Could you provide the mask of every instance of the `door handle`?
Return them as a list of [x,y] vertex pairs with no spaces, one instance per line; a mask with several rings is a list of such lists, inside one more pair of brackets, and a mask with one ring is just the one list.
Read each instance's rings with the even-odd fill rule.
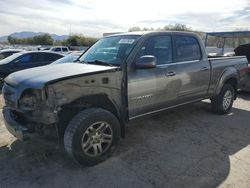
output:
[[199,70],[204,71],[206,71],[210,68],[206,67],[203,67]]
[[173,71],[166,73],[167,78],[168,77],[177,75],[176,74],[176,72],[171,72]]

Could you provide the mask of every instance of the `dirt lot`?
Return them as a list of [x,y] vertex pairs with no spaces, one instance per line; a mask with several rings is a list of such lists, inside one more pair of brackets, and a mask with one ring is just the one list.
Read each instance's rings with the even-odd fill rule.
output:
[[54,144],[49,141],[39,140],[31,140],[23,143],[12,137],[5,129],[1,115],[0,134],[0,188],[7,187],[101,187],[188,187],[192,188],[199,187],[250,187],[250,93],[240,93],[239,97],[235,103],[232,111],[229,115],[219,116],[210,113],[209,103],[203,102],[190,105],[165,112],[158,116],[142,120],[135,121],[126,128],[127,134],[120,147],[116,153],[110,159],[103,163],[93,167],[82,167],[74,163]]

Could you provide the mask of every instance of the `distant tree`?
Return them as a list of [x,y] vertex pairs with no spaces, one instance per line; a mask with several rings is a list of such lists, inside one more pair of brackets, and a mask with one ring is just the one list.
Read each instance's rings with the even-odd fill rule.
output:
[[53,41],[54,42],[52,37],[48,34],[43,34],[45,35],[41,35],[27,38],[18,38],[10,36],[8,36],[8,42],[11,44],[19,44],[36,45],[53,45]]
[[[157,28],[156,30],[158,31],[192,31],[192,28],[187,26],[183,24],[178,24],[178,23],[174,25],[173,24],[169,24],[165,26],[162,28]],[[138,26],[135,26],[133,27],[128,30],[129,32],[136,31],[152,31],[156,29],[149,27],[151,28],[146,27],[142,28]]]
[[73,35],[71,36],[66,40],[68,45],[73,46],[77,46],[81,44],[79,44],[80,42],[80,37],[76,35]]
[[89,46],[96,42],[97,40],[97,38],[87,37],[84,36],[80,34],[76,34],[72,35],[67,39],[63,41],[62,42],[63,45],[72,46]]
[[[48,34],[43,34],[45,35],[41,35],[35,36],[32,38],[33,40],[33,44],[38,45],[53,45],[53,41],[54,42],[52,37]],[[32,40],[30,41],[31,43],[32,41]]]
[[155,29],[151,27],[151,28],[146,27],[142,28],[141,28],[137,26],[133,27],[128,30],[129,32],[138,31],[152,31]]
[[57,40],[55,41],[54,41],[53,45],[57,46],[64,45],[63,43],[62,45],[62,41]]
[[13,37],[9,36],[8,37],[7,39],[10,44],[14,44]]
[[139,31],[143,30],[139,27],[137,26],[135,27],[129,28],[128,32]]
[[137,26],[133,27],[128,30],[129,32],[138,31],[152,31],[155,29],[151,27],[151,28],[146,27],[142,28],[141,28]]
[[168,31],[192,31],[192,28],[187,26],[184,24],[178,24],[178,23],[174,25],[171,24],[164,26],[162,30],[166,31],[170,30]]

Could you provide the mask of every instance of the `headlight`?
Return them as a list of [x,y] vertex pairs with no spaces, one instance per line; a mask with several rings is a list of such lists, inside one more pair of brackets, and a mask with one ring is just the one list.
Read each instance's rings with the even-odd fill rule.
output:
[[35,96],[30,95],[26,95],[22,97],[19,103],[20,107],[21,108],[25,110],[30,110],[34,108],[35,104]]
[[37,100],[39,97],[40,92],[36,90],[26,90],[22,95],[20,100],[19,101],[19,105],[20,109],[25,110],[31,110],[35,109],[35,108],[37,104]]

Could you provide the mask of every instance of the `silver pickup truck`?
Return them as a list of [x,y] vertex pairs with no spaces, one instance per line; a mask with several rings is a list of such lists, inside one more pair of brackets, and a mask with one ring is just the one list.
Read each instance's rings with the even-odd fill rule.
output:
[[125,33],[102,38],[80,56],[77,63],[69,64],[61,64],[30,69],[11,74],[4,80],[3,93],[6,105],[3,110],[5,124],[10,133],[22,140],[27,139],[30,134],[47,132],[47,129],[54,130],[61,140],[67,153],[76,161],[82,164],[93,165],[105,160],[117,146],[125,131],[124,127],[129,120],[146,116],[174,107],[207,99],[211,99],[212,111],[219,114],[225,114],[229,112],[237,95],[237,89],[244,78],[248,63],[246,57],[237,57],[208,59],[202,41],[196,34],[181,32],[149,32],[145,33]]

